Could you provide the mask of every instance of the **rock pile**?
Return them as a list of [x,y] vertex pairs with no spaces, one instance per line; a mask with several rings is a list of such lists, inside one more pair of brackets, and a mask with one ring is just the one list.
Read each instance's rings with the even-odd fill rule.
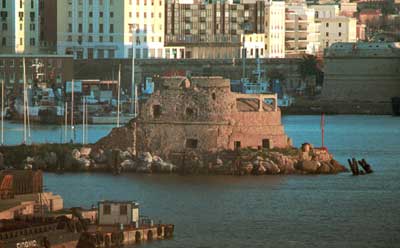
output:
[[217,153],[206,153],[198,154],[192,150],[183,154],[177,159],[171,159],[167,162],[157,155],[153,155],[149,152],[141,152],[137,154],[129,150],[113,149],[103,150],[100,148],[83,147],[70,149],[66,148],[58,152],[50,151],[26,157],[24,164],[24,169],[41,169],[49,171],[61,170],[62,171],[110,171],[116,173],[126,172],[147,173],[171,173],[175,172],[187,174],[219,174],[242,175],[262,175],[267,174],[271,175],[282,174],[332,174],[347,171],[345,167],[332,158],[334,157],[326,149],[318,148],[313,148],[311,144],[306,143],[299,149],[294,148],[265,150],[249,149],[242,149],[235,151],[221,151]]

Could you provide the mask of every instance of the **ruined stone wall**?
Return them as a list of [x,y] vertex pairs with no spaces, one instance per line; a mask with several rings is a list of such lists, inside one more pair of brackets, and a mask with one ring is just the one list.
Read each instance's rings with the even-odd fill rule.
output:
[[[171,78],[161,78],[157,85],[155,92],[147,101],[140,106],[140,115],[137,121],[137,151],[148,151],[166,157],[173,153],[179,153],[193,150],[198,152],[215,151],[235,148],[235,142],[240,142],[240,147],[259,147],[263,145],[263,140],[268,140],[270,147],[287,147],[290,143],[281,124],[281,114],[278,108],[275,112],[273,107],[264,106],[260,112],[257,106],[252,112],[241,112],[237,105],[237,98],[245,96],[241,94],[230,93],[229,80],[218,77],[196,77],[189,79],[182,77],[173,77]],[[194,141],[196,144],[187,144]]]

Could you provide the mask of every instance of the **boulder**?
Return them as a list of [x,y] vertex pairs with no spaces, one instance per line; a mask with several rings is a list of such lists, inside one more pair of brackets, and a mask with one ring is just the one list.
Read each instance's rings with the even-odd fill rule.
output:
[[266,169],[262,164],[260,164],[257,169],[256,172],[257,175],[261,175],[266,173],[267,170]]
[[153,160],[153,158],[150,152],[144,152],[140,154],[139,159],[147,164],[151,164]]
[[141,165],[136,168],[136,172],[141,173],[150,173],[152,172],[151,168],[151,164],[143,164]]
[[329,163],[325,162],[321,162],[321,166],[318,168],[317,172],[321,174],[327,174],[331,173],[331,167]]
[[306,160],[299,162],[297,165],[297,169],[298,169],[305,172],[310,173],[316,173],[318,169],[321,165],[320,162],[313,160]]
[[45,154],[43,160],[44,158],[44,160],[48,167],[49,166],[53,166],[57,165],[58,158],[56,153],[52,152],[50,152]]
[[100,164],[103,163],[103,164],[107,162],[107,157],[104,151],[105,150],[99,149],[97,151],[93,151],[90,153],[90,157],[94,159],[95,162]]
[[80,169],[88,169],[90,167],[91,163],[89,159],[85,158],[82,157],[82,158],[77,159],[77,163],[78,163]]
[[128,159],[124,160],[123,162],[121,162],[120,166],[125,170],[134,170],[136,169],[136,165],[134,161],[130,159]]
[[81,156],[80,151],[77,149],[73,149],[71,153],[72,157],[75,159],[79,159]]
[[40,156],[36,156],[34,157],[33,158],[33,162],[32,164],[34,169],[46,169],[47,166],[45,160]]
[[80,156],[87,157],[89,157],[90,153],[91,155],[92,148],[88,147],[82,147],[80,150]]
[[277,164],[276,164],[271,160],[267,160],[260,163],[262,164],[259,165],[263,166],[266,170],[266,174],[279,174],[280,172],[280,170]]
[[176,171],[176,166],[170,163],[164,162],[162,164],[161,162],[161,167],[160,171],[162,172],[169,173],[174,171],[175,169]]
[[253,164],[250,162],[246,162],[248,163],[244,163],[241,168],[241,171],[245,173],[243,174],[251,174],[251,173],[253,170]]
[[129,151],[121,151],[120,156],[120,157],[122,161],[130,159],[134,158],[133,157]]
[[339,163],[339,162],[334,159],[333,158],[330,162],[330,164],[332,168],[332,173],[346,172],[349,170],[344,166]]

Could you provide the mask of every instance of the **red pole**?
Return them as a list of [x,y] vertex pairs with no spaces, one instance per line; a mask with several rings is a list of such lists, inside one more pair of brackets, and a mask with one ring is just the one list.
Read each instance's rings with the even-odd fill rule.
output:
[[322,148],[326,147],[324,145],[324,128],[325,122],[324,113],[322,113],[321,118],[321,122],[320,126],[321,124],[321,128]]

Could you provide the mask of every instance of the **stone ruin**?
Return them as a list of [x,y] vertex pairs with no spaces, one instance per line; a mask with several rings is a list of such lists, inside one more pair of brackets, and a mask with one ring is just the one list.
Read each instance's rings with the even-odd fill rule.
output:
[[175,156],[193,152],[198,154],[207,153],[214,153],[225,150],[233,150],[246,147],[259,149],[286,148],[291,147],[291,141],[285,133],[281,120],[281,113],[277,105],[277,94],[241,94],[231,92],[229,79],[225,79],[221,77],[161,77],[156,81],[154,93],[150,97],[139,104],[139,116],[123,127],[113,129],[111,133],[95,144],[94,149],[115,149],[128,150],[135,154],[146,152],[157,155],[165,159],[170,159]]

